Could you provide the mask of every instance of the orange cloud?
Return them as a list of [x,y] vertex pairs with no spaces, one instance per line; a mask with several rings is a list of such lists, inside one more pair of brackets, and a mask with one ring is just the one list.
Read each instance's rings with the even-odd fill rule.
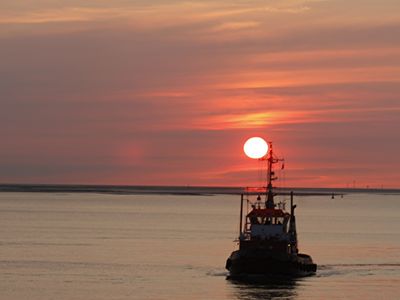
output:
[[298,112],[275,111],[273,112],[263,112],[236,114],[227,114],[221,113],[215,116],[205,117],[199,120],[193,124],[195,127],[203,129],[214,130],[239,129],[265,127],[269,125],[276,125],[284,123],[292,123],[299,122],[300,119],[304,118],[304,112]]

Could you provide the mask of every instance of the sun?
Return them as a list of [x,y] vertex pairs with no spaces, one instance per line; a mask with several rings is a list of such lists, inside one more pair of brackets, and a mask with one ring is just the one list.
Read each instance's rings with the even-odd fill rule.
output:
[[259,137],[252,137],[247,140],[244,145],[244,151],[247,156],[254,159],[258,159],[263,157],[267,154],[268,150],[268,146],[267,142],[263,139]]

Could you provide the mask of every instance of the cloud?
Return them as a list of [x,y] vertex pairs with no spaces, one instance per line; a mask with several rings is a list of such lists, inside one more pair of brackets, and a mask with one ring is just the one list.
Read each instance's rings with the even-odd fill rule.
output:
[[[0,23],[3,27],[0,33],[4,36],[19,34],[24,35],[28,34],[63,32],[73,32],[86,30],[127,27],[138,30],[151,32],[159,30],[166,31],[181,31],[188,28],[192,37],[195,32],[198,39],[221,37],[220,32],[251,30],[261,25],[266,15],[275,14],[299,13],[306,10],[302,3],[308,3],[309,1],[286,2],[282,5],[273,1],[230,2],[218,1],[190,2],[182,1],[154,1],[150,2],[138,1],[131,3],[124,1],[116,1],[111,5],[105,2],[101,3],[87,1],[83,6],[81,2],[74,1],[57,3],[44,1],[38,1],[36,5],[16,6],[5,6],[0,15]],[[52,27],[44,26],[51,23]]]
[[214,27],[214,31],[216,32],[231,31],[239,31],[244,29],[248,29],[255,28],[259,27],[260,23],[259,22],[247,21],[248,22],[242,21],[244,22],[229,22],[223,23]]
[[19,14],[11,14],[3,16],[0,20],[0,24],[38,24],[42,23],[65,22],[90,21],[95,19],[104,18],[111,12],[109,10],[101,9],[70,8],[67,9],[49,10],[38,11],[34,12],[26,12]]

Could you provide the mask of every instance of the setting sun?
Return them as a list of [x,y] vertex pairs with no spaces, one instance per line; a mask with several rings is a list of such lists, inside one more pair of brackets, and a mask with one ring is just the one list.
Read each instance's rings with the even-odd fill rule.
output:
[[267,154],[268,150],[268,146],[267,142],[263,139],[259,137],[252,137],[247,140],[244,145],[244,151],[247,156],[254,159],[258,159],[263,157]]

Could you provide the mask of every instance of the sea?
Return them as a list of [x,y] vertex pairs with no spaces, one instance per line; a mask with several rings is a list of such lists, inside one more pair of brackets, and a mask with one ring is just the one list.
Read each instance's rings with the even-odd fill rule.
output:
[[[285,299],[357,299],[361,300],[400,299],[400,192],[368,191],[337,192],[333,198],[328,191],[295,195],[297,224],[300,252],[309,254],[318,265],[316,276],[288,280],[236,281],[229,279],[225,266],[226,259],[238,246],[240,198],[236,190],[219,190],[203,188],[195,191],[182,188],[169,188],[162,191],[150,187],[144,191],[108,192],[102,189],[89,191],[80,189],[19,189],[0,192],[0,299],[15,300],[79,299],[90,300],[135,299],[168,300],[211,299],[228,300]],[[287,196],[281,196],[281,201],[288,201]]]

